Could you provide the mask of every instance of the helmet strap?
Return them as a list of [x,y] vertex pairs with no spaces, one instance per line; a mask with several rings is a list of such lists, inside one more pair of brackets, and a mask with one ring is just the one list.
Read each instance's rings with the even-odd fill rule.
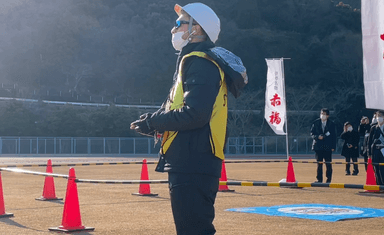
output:
[[190,35],[192,32],[193,20],[194,20],[192,16],[190,16],[188,30]]
[[188,41],[191,41],[192,39],[192,37],[201,39],[205,39],[207,37],[204,35],[195,35],[197,36],[192,35],[192,30],[193,22],[194,20],[192,16],[190,16],[188,30],[189,34],[188,39]]

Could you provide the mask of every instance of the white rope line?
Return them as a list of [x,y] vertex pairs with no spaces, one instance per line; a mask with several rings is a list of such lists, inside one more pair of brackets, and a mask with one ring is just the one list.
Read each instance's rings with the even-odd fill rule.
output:
[[60,178],[69,178],[69,176],[67,175],[60,174],[46,173],[34,171],[30,171],[18,168],[0,168],[0,171],[5,171],[17,173],[30,174],[34,175],[49,176]]
[[[293,187],[318,187],[341,188],[352,188],[356,189],[377,190],[384,190],[384,185],[361,185],[338,183],[301,183],[297,182],[293,183],[268,182],[262,181],[255,182],[245,181],[221,181],[220,185],[246,186],[268,186],[279,187],[284,186]],[[83,183],[87,183],[114,184],[163,184],[168,183],[168,180],[101,180],[79,179],[75,179],[75,182]],[[47,173],[32,171],[16,168],[0,168],[0,171],[7,171],[17,173],[29,174],[36,175],[45,176],[49,176],[61,178],[69,178],[68,175],[57,174]]]
[[[75,179],[76,182],[83,183],[91,183],[112,184],[163,184],[168,183],[168,180],[102,180],[82,179]],[[17,173],[30,174],[35,175],[46,176],[50,176],[60,178],[69,178],[69,176],[67,175],[48,173],[46,173],[34,171],[30,171],[18,168],[0,168],[0,171],[7,171]]]
[[95,180],[81,179],[77,179],[74,181],[81,183],[92,183],[111,184],[164,184],[168,183],[168,180]]

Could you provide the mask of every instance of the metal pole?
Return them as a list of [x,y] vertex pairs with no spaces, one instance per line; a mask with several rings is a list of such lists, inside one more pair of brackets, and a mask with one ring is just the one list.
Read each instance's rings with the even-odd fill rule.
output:
[[244,149],[243,154],[246,154],[246,138],[244,135],[243,140],[243,151]]
[[119,138],[119,154],[121,154],[121,138]]
[[103,153],[105,154],[105,146],[106,148],[105,142],[105,138],[103,138],[103,150],[104,152]]
[[90,138],[86,138],[88,139],[87,144],[88,142],[87,146],[88,144],[87,149],[88,154],[92,153],[91,152],[91,142]]
[[37,144],[36,145],[36,154],[40,153],[39,152],[38,138],[37,136],[36,140]]
[[289,159],[289,149],[288,134],[288,130],[287,125],[288,127],[287,118],[287,110],[286,99],[285,82],[284,65],[284,58],[281,58],[281,67],[282,73],[283,87],[284,99],[286,112],[284,119],[285,117],[285,124],[286,140],[286,144],[287,160]]
[[151,139],[150,138],[146,139],[148,140],[148,154],[152,153],[151,152]]
[[251,138],[253,139],[253,151],[252,151],[254,155],[256,152],[255,139],[255,137]]

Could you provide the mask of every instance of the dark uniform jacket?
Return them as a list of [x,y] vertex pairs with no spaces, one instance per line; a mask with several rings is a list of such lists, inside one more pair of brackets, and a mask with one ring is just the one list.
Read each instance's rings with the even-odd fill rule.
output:
[[368,131],[368,134],[371,128],[371,125],[369,124],[364,124],[366,123],[362,124],[360,122],[359,128],[358,126],[358,131],[360,136],[365,136],[365,135]]
[[360,154],[363,156],[367,156],[368,154],[368,147],[367,149],[368,143],[369,135],[372,125],[373,124],[360,124],[358,130],[359,134],[364,137],[363,143],[361,145]]
[[384,145],[379,139],[381,135],[384,135],[381,130],[380,126],[378,125],[374,125],[371,129],[368,141],[368,155],[371,156],[372,156],[372,161],[374,162],[378,162],[382,160],[383,159],[383,155],[380,152],[381,145]]
[[[334,123],[328,119],[324,130],[324,132],[322,128],[322,122],[320,118],[317,118],[313,123],[311,129],[311,135],[313,139],[312,150],[317,151],[321,150],[330,151],[333,149],[336,149],[336,143],[337,139],[336,134],[336,128]],[[323,135],[323,139],[322,140],[318,139],[319,135]]]
[[[183,69],[183,74],[184,106],[180,109],[165,111],[165,103],[162,108],[153,114],[149,121],[151,127],[160,132],[169,131],[179,131],[165,155],[165,168],[158,171],[184,173],[194,173],[205,174],[220,177],[222,160],[215,156],[212,152],[210,141],[210,126],[209,124],[214,104],[219,91],[221,78],[219,71],[215,64],[207,59],[193,56],[186,59]],[[176,70],[174,77],[174,83],[176,80],[180,61],[183,56],[193,51],[206,51],[215,45],[209,41],[189,44],[183,48],[177,59]]]
[[[343,156],[356,157],[356,159],[359,155],[359,151],[358,149],[359,141],[360,137],[358,132],[354,130],[351,131],[343,132],[340,137],[340,138],[344,140],[344,141],[341,154]],[[349,143],[353,147],[349,148],[348,147]]]

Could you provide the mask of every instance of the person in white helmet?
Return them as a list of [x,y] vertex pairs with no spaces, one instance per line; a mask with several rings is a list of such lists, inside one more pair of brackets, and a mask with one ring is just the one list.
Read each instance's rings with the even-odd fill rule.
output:
[[[162,143],[159,162],[155,171],[168,172],[171,205],[176,229],[178,235],[210,235],[216,232],[213,222],[215,216],[214,205],[218,189],[225,144],[227,121],[227,82],[231,92],[237,97],[239,88],[236,84],[246,84],[247,78],[244,67],[240,73],[232,69],[215,55],[214,51],[222,51],[226,49],[215,47],[215,43],[218,38],[220,30],[220,20],[212,9],[201,3],[192,3],[182,7],[176,4],[174,8],[179,17],[171,31],[172,35],[172,44],[175,50],[179,51],[173,86],[167,99],[159,110],[154,113],[147,113],[131,124],[131,128],[144,135],[150,135],[162,133]],[[240,59],[236,59],[237,63],[234,67],[239,66]],[[225,55],[230,54],[226,50]],[[236,83],[236,78],[240,79]]]

